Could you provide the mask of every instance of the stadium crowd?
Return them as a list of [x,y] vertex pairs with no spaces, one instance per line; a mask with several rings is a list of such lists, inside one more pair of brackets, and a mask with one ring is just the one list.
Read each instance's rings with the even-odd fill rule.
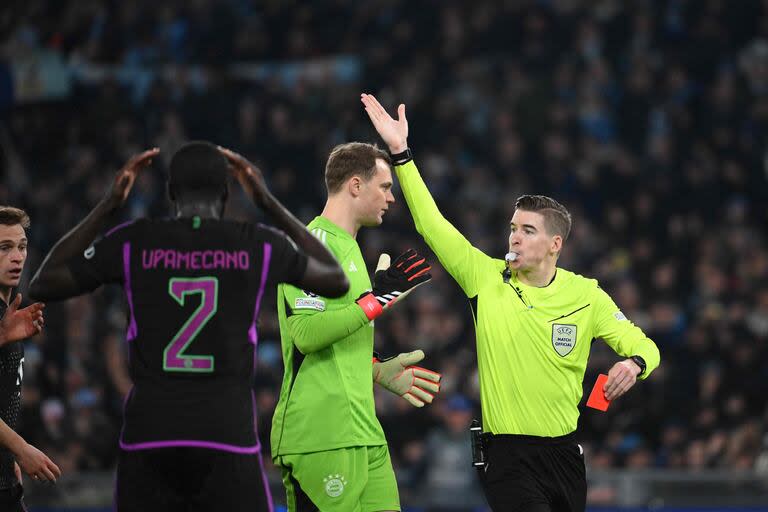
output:
[[[328,0],[319,2],[222,0],[109,2],[102,0],[55,3],[32,0],[18,5],[14,25],[3,27],[0,91],[1,203],[25,208],[32,217],[27,281],[52,243],[79,220],[105,191],[114,171],[132,154],[157,144],[162,160],[141,177],[124,216],[166,215],[164,175],[170,154],[188,139],[208,139],[233,148],[262,165],[274,194],[305,222],[320,212],[323,201],[322,170],[329,150],[341,141],[376,140],[357,97],[361,91],[373,91],[389,109],[397,99],[407,103],[414,156],[444,214],[479,248],[500,258],[506,251],[506,231],[516,197],[526,192],[554,196],[570,209],[576,221],[559,266],[597,278],[628,316],[660,346],[662,367],[603,414],[586,409],[579,425],[589,468],[764,468],[768,380],[768,159],[768,3],[757,0],[670,0],[665,2],[605,0],[478,1]],[[436,263],[434,280],[377,323],[376,350],[392,354],[421,347],[427,354],[426,366],[443,372],[442,396],[432,405],[420,410],[377,389],[377,403],[405,501],[427,495],[454,506],[480,499],[469,459],[467,427],[479,404],[472,315],[462,292]],[[122,400],[131,383],[124,367],[125,302],[115,288],[92,296],[48,306],[45,333],[26,343],[22,435],[49,455],[65,473],[114,468]],[[283,372],[275,306],[264,308],[260,321],[258,396],[260,435],[268,453],[269,426]],[[377,230],[362,230],[360,240],[371,269],[381,251],[397,254],[408,247],[429,251],[415,232],[402,196]],[[618,357],[596,340],[585,381],[588,390],[599,372],[606,372]],[[243,218],[261,218],[237,195],[227,215]],[[65,91],[46,98],[45,87],[55,89],[54,74]],[[69,70],[65,78],[47,70]]]

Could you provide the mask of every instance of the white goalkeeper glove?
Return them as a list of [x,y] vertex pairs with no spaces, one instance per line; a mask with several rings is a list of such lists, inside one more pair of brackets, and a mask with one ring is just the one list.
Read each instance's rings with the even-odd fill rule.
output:
[[440,389],[441,374],[413,365],[424,359],[425,355],[421,349],[408,353],[404,353],[382,361],[375,357],[373,365],[373,380],[381,386],[406,400],[416,407],[422,407],[427,403],[432,403],[434,396]]

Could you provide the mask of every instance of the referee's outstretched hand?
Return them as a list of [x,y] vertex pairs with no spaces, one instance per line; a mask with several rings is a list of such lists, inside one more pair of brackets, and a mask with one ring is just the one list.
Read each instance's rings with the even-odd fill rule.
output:
[[620,397],[633,387],[637,380],[637,376],[641,370],[632,360],[628,359],[616,363],[611,369],[608,374],[608,378],[603,389],[606,399],[610,401]]

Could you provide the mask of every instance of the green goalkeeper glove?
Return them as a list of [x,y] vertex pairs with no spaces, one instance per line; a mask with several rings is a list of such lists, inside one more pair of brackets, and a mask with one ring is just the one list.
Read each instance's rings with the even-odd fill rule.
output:
[[434,396],[440,389],[441,374],[413,365],[424,359],[425,355],[421,349],[383,360],[374,357],[373,368],[373,380],[381,386],[403,398],[416,407],[422,407],[427,403],[432,403]]

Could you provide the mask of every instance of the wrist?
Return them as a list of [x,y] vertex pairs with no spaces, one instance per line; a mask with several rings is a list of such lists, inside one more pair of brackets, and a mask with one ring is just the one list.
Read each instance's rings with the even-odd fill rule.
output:
[[396,154],[401,153],[408,149],[407,139],[394,145],[389,145],[389,150],[391,154]]
[[634,367],[637,369],[636,378],[644,374],[646,370],[646,364],[644,359],[640,356],[635,355],[627,359],[632,362]]
[[99,204],[98,207],[102,210],[104,214],[110,214],[116,211],[120,208],[121,204],[120,200],[111,195],[107,195]]
[[26,441],[17,434],[11,439],[7,447],[17,458],[21,458],[22,455],[27,445]]
[[253,199],[255,203],[265,210],[271,212],[276,206],[277,202],[274,196],[268,191],[257,191],[253,193]]
[[414,159],[411,151],[406,145],[400,152],[391,151],[391,155],[392,165],[395,166],[403,165]]
[[356,302],[363,311],[370,322],[382,314],[383,310],[383,307],[372,292],[366,292],[358,298]]

